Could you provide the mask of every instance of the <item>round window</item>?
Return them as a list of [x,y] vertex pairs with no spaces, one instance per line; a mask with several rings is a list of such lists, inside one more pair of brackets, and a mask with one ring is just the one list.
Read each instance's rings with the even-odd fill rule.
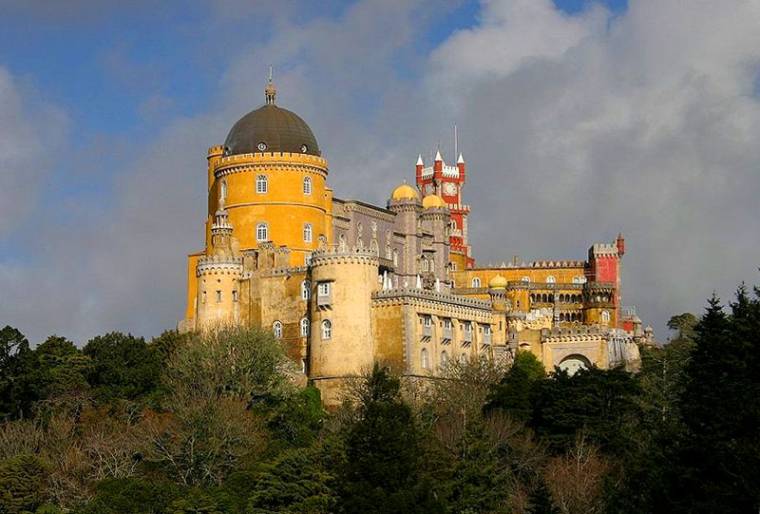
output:
[[259,142],[257,146],[258,150],[262,151],[262,152],[266,150],[267,148],[267,144],[264,142]]
[[300,149],[302,153],[306,153],[308,149],[307,145],[303,144],[304,145],[301,145]]

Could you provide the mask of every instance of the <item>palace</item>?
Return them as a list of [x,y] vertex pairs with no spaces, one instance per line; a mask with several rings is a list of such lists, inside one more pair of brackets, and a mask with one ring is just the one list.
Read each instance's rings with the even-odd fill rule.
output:
[[419,156],[415,171],[415,186],[403,183],[392,192],[386,206],[376,206],[357,200],[335,198],[328,184],[328,165],[309,126],[297,114],[275,105],[276,90],[270,79],[265,91],[266,104],[242,117],[232,128],[224,143],[208,150],[208,215],[205,233],[205,250],[188,256],[187,310],[180,330],[202,330],[223,324],[245,324],[271,329],[301,366],[305,377],[321,390],[325,404],[336,404],[346,379],[368,370],[376,360],[388,363],[408,377],[435,376],[451,359],[511,359],[517,350],[532,351],[550,371],[556,366],[571,371],[593,365],[603,368],[619,365],[634,369],[639,359],[638,345],[652,339],[651,328],[643,329],[633,310],[621,307],[620,269],[625,247],[622,235],[611,243],[592,244],[586,260],[509,261],[498,267],[477,267],[468,238],[468,206],[462,201],[468,166],[460,153],[454,165],[446,164],[439,151],[428,167]]

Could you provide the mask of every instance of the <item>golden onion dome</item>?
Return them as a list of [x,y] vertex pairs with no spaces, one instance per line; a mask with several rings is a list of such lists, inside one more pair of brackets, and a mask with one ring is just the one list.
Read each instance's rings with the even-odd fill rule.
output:
[[440,196],[433,194],[426,196],[423,200],[423,208],[427,209],[432,208],[446,208],[446,203]]
[[391,196],[392,200],[419,200],[419,195],[416,189],[408,184],[404,183],[394,189]]
[[497,275],[489,281],[489,288],[494,289],[505,289],[508,283],[507,279],[501,275]]

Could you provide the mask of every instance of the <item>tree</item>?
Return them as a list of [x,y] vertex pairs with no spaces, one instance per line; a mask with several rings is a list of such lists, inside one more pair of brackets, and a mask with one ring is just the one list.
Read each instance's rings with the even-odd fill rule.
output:
[[333,489],[333,477],[321,467],[317,453],[314,449],[293,449],[285,452],[272,462],[265,465],[255,478],[252,494],[250,495],[248,513],[253,514],[273,513],[277,512],[286,513],[323,514],[334,512],[336,498]]
[[500,408],[514,419],[526,422],[531,418],[533,411],[533,403],[536,390],[535,385],[540,381],[546,378],[546,372],[540,361],[530,351],[519,351],[511,367],[499,384],[493,387],[484,408],[488,413]]
[[36,457],[32,455],[20,455],[13,458],[0,462],[0,512],[11,514],[33,511],[44,502],[45,483],[47,476],[47,472],[42,462]]
[[160,355],[142,339],[116,332],[92,338],[83,349],[83,354],[90,358],[91,364],[88,370],[87,378],[97,397],[105,400],[120,398],[133,400],[154,390],[158,384],[161,366]]
[[566,454],[554,457],[549,461],[544,472],[545,482],[553,504],[561,514],[589,514],[600,513],[604,511],[604,500],[603,489],[605,477],[609,469],[609,465],[606,460],[594,446],[588,444],[583,436],[579,434],[574,445]]
[[358,407],[355,421],[349,426],[345,435],[346,459],[340,474],[340,507],[342,512],[387,513],[428,513],[441,511],[440,505],[433,499],[427,481],[420,481],[419,472],[420,449],[416,424],[410,407],[401,400],[399,379],[391,375],[388,369],[375,364],[372,373],[364,379],[357,392]]
[[578,432],[582,431],[590,443],[598,446],[605,452],[621,455],[627,451],[637,436],[631,429],[639,415],[637,400],[640,388],[633,375],[620,368],[605,370],[592,368],[578,371],[572,376],[557,368],[552,377],[539,383],[533,412],[529,424],[550,446],[556,453],[572,448]]
[[13,327],[7,326],[0,330],[0,420],[5,419],[22,417],[30,413],[32,403],[35,399],[31,377],[31,352],[28,341],[24,335]]
[[48,338],[33,351],[34,359],[33,377],[37,388],[37,396],[39,400],[76,396],[88,392],[89,386],[86,377],[88,373],[90,362],[72,342],[62,337],[53,335]]
[[704,315],[696,327],[695,348],[687,368],[688,380],[682,396],[683,421],[686,428],[686,437],[681,443],[676,476],[672,476],[674,506],[673,512],[756,512],[760,506],[760,444],[757,438],[757,428],[760,424],[760,302],[757,289],[751,299],[743,285],[737,292],[735,302],[731,304],[731,315],[726,315],[717,297],[711,299]]
[[155,514],[167,512],[170,504],[182,494],[181,490],[172,483],[154,479],[136,478],[102,480],[96,485],[94,496],[77,514]]
[[695,328],[699,320],[696,316],[690,313],[683,313],[683,314],[672,316],[667,323],[668,328],[677,332],[676,340],[693,340],[695,336]]

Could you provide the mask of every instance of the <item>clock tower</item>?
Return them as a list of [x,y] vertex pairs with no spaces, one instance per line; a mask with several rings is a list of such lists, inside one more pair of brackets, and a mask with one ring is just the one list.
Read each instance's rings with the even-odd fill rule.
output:
[[470,269],[474,267],[474,260],[468,240],[468,224],[467,217],[470,211],[470,207],[462,202],[462,190],[465,182],[466,172],[465,162],[460,152],[455,166],[447,165],[444,161],[439,151],[437,151],[433,165],[425,168],[421,155],[418,158],[416,166],[416,183],[423,196],[434,194],[442,198],[450,211],[450,243],[451,265],[454,270]]

